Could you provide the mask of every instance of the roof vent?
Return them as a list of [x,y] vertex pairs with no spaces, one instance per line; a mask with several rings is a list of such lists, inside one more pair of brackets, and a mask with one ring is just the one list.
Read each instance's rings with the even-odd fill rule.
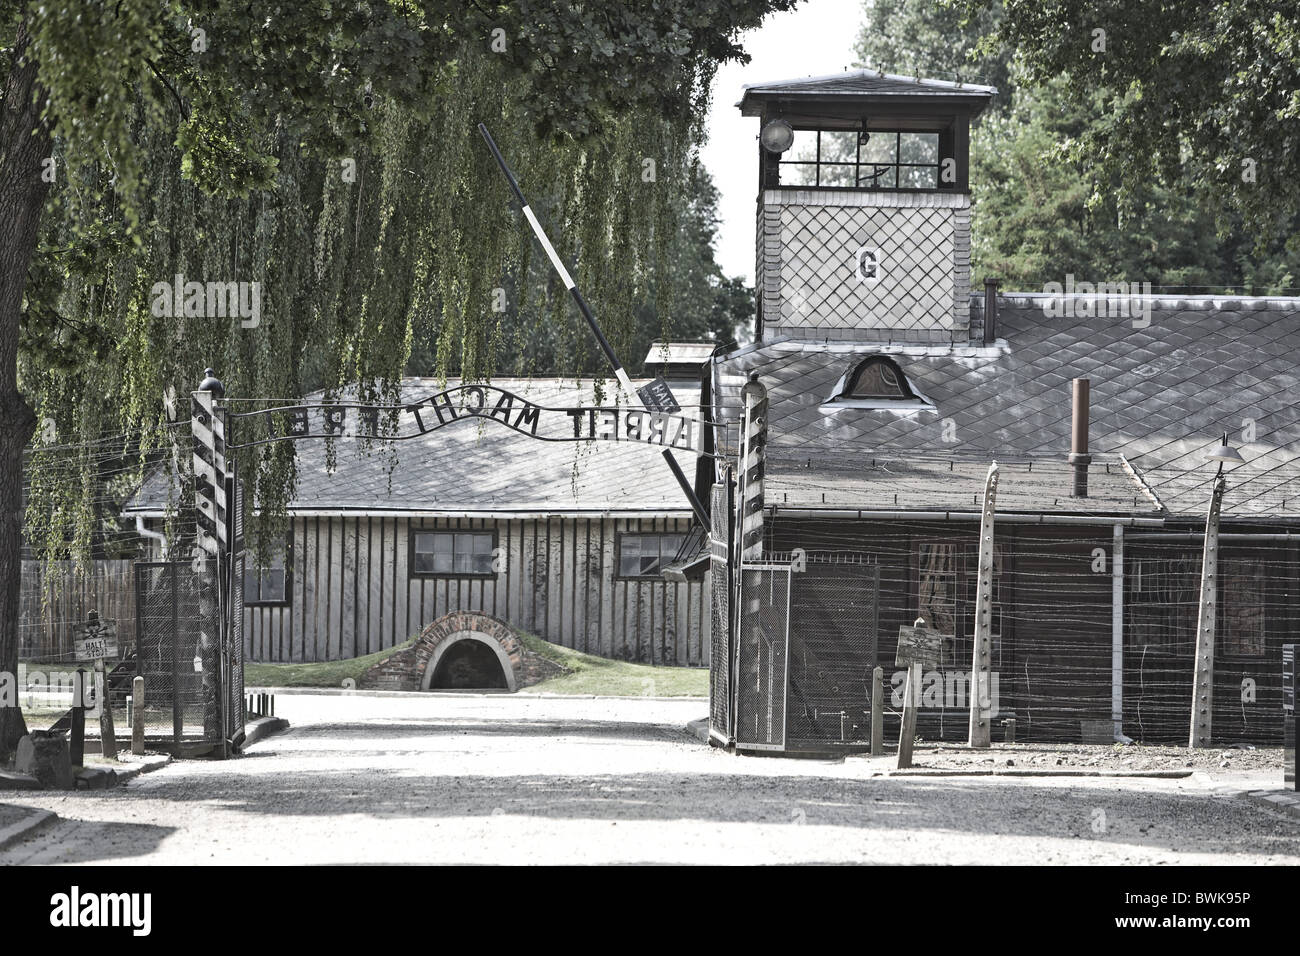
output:
[[1088,467],[1092,459],[1089,453],[1089,422],[1090,380],[1085,378],[1077,378],[1072,381],[1072,414],[1071,451],[1068,459],[1074,470],[1072,493],[1072,497],[1081,498],[1088,498]]

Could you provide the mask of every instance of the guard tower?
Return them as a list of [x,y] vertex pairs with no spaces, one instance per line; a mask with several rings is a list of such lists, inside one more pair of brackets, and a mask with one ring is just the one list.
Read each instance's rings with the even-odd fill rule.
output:
[[856,70],[834,75],[746,86],[739,107],[744,115],[760,118],[760,168],[757,219],[758,338],[766,341],[778,336],[824,340],[968,344],[970,340],[970,266],[969,125],[997,92],[993,87],[891,75],[875,70]]

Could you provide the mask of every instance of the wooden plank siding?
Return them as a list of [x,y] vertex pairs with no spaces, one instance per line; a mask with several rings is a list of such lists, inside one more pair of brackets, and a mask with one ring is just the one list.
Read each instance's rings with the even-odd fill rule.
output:
[[77,574],[68,561],[48,563],[37,560],[22,560],[20,571],[20,597],[18,623],[19,658],[38,660],[72,660],[74,651],[71,624],[85,622],[90,611],[95,609],[101,618],[117,620],[119,647],[133,644],[136,630],[134,573],[132,560],[98,559],[90,562]]
[[[480,610],[554,643],[593,654],[656,664],[707,666],[709,649],[708,582],[675,583],[661,579],[628,580],[617,575],[617,535],[626,532],[687,532],[687,519],[560,518],[515,520],[357,517],[293,519],[290,594],[285,606],[250,606],[245,609],[246,652],[250,660],[273,662],[347,659],[395,647],[450,611]],[[421,531],[494,531],[500,551],[499,571],[487,578],[412,576],[409,565],[410,534]]]

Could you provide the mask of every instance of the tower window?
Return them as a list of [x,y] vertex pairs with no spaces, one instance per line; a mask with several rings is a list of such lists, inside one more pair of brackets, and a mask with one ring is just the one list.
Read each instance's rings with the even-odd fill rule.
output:
[[850,377],[848,385],[843,394],[845,398],[888,400],[915,400],[916,396],[910,387],[905,376],[894,362],[884,357],[876,356],[863,361]]
[[933,190],[941,188],[939,132],[809,130],[796,130],[792,147],[779,162],[779,185],[868,190]]

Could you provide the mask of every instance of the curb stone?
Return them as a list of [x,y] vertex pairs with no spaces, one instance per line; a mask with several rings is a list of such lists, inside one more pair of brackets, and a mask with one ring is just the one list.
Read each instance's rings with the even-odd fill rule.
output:
[[1300,792],[1289,790],[1261,790],[1259,791],[1246,791],[1238,794],[1241,798],[1265,808],[1270,808],[1288,814],[1294,818],[1300,819]]
[[[123,763],[95,763],[84,766],[73,775],[74,785],[73,790],[103,790],[123,785],[141,774],[155,770],[171,762],[171,756],[164,754],[150,754],[137,760],[133,758]],[[45,790],[37,779],[29,775],[0,769],[0,791],[19,790]]]
[[268,693],[276,695],[334,696],[388,698],[496,698],[525,699],[606,700],[633,700],[675,702],[707,702],[708,698],[703,696],[676,696],[670,697],[643,695],[614,695],[535,693],[526,688],[513,693],[506,690],[492,692],[472,691],[403,691],[351,689],[335,687],[285,687],[246,685],[246,693]]
[[238,749],[239,754],[245,752],[248,748],[267,737],[287,731],[290,726],[289,721],[283,718],[263,716],[246,723],[245,736]]
[[161,768],[171,763],[173,759],[170,754],[148,754],[136,761],[134,760],[124,766],[116,766],[111,768],[116,776],[116,786],[120,786],[141,775]]
[[684,732],[689,736],[696,738],[701,742],[707,744],[709,740],[709,718],[705,717],[690,722],[684,726]]
[[1034,777],[1084,777],[1181,779],[1192,776],[1192,770],[1127,770],[1057,769],[1011,768],[969,769],[918,768],[886,771],[879,775],[890,777],[964,777],[985,776]]
[[24,819],[0,830],[0,851],[11,845],[15,843],[44,826],[58,819],[54,811],[33,809],[29,815]]

